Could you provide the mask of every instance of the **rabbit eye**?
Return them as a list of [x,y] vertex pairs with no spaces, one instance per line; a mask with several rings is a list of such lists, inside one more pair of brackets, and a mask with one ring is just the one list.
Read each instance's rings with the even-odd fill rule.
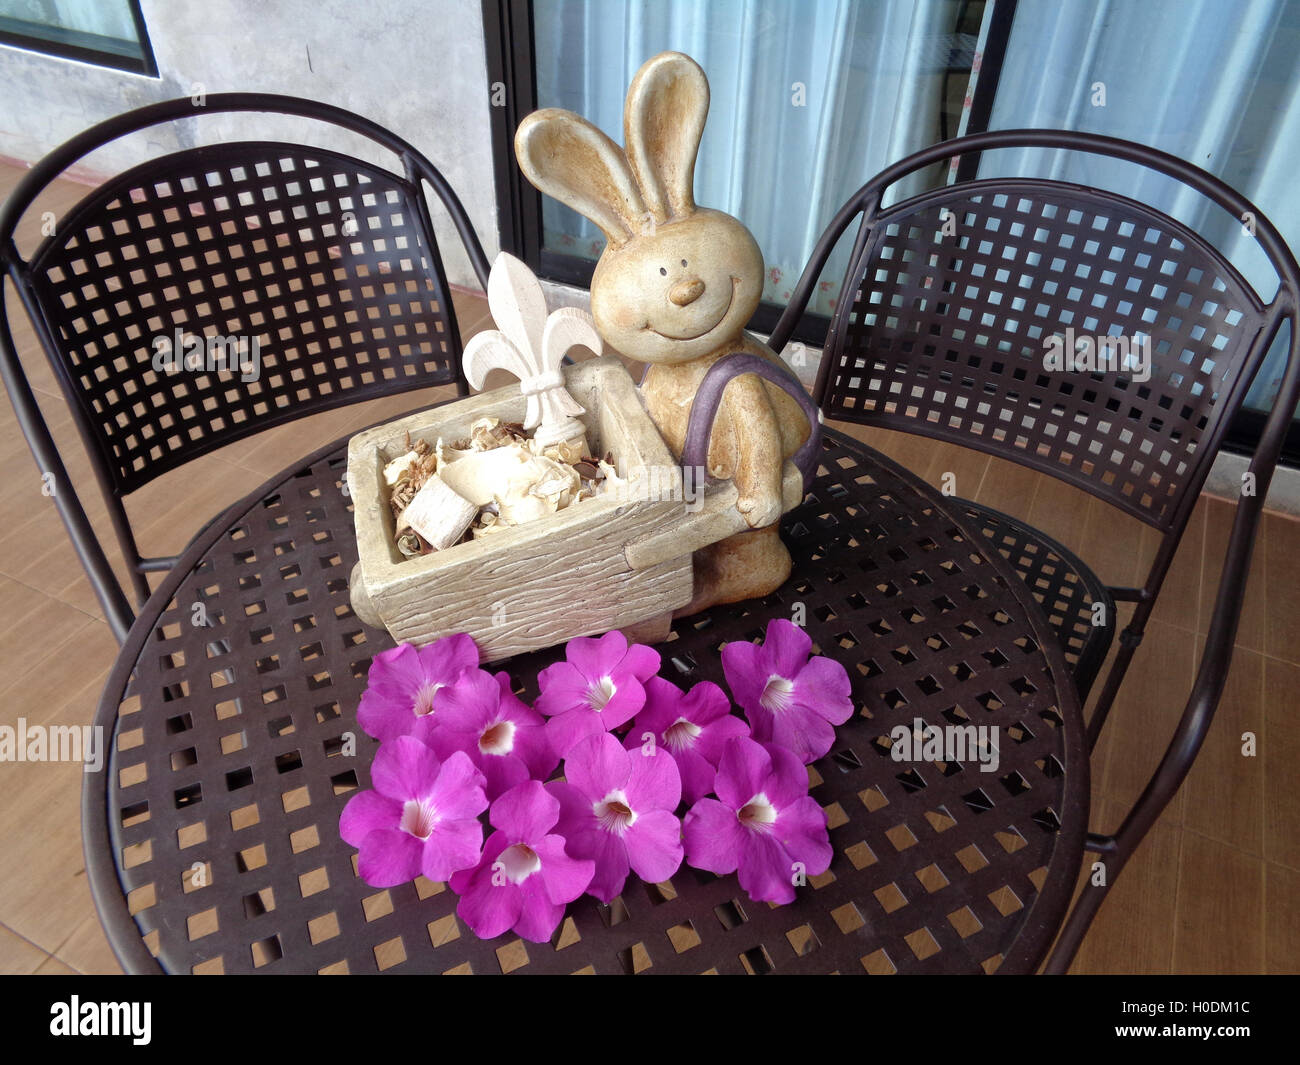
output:
[[666,276],[667,272],[666,268],[661,267],[660,271],[661,275]]
[[683,268],[687,267],[687,261],[682,259],[681,264]]

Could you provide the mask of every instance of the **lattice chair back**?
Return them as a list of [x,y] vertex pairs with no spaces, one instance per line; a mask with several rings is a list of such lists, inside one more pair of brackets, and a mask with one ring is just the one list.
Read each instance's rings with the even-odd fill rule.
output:
[[[460,200],[437,169],[407,141],[359,115],[314,101],[262,93],[212,94],[198,110],[188,98],[151,105],[98,124],[53,151],[31,169],[0,208],[0,263],[29,316],[74,414],[140,599],[149,593],[143,572],[167,568],[175,559],[141,559],[121,501],[124,496],[199,455],[291,419],[382,395],[452,383],[466,393],[457,323],[425,193],[426,184],[442,203],[481,284],[486,285],[489,264]],[[188,149],[142,163],[103,183],[78,203],[25,260],[14,239],[25,213],[47,186],[86,155],[133,132],[225,112],[284,114],[343,129],[388,152],[394,169],[309,144],[244,141]],[[36,461],[60,485],[55,501],[116,634],[123,637],[131,611],[81,505],[27,380],[0,300],[0,371]]]
[[127,493],[199,454],[281,422],[377,395],[456,381],[461,352],[446,280],[432,235],[424,223],[419,190],[402,177],[331,151],[280,143],[236,143],[172,154],[129,170],[86,197],[31,259],[32,285],[58,356],[56,366],[70,400],[78,404],[119,494]]
[[850,269],[828,342],[819,393],[826,416],[937,437],[1007,458],[1072,483],[1163,531],[1175,525],[1185,489],[1198,490],[1225,429],[1262,357],[1263,305],[1246,281],[1219,253],[1181,224],[1129,199],[1035,179],[970,182],[915,198],[878,214]]

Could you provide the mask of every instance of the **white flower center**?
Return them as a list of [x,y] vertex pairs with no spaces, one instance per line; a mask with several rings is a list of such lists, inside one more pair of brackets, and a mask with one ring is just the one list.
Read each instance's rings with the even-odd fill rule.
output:
[[519,884],[541,868],[541,859],[527,844],[518,843],[506,848],[501,854],[498,861],[502,870],[511,883]]
[[598,712],[602,711],[616,692],[616,687],[610,676],[606,675],[588,689],[587,698],[592,709]]
[[761,829],[774,823],[777,818],[777,811],[766,795],[762,791],[751,798],[737,813],[738,820],[743,824],[753,829]]
[[439,682],[426,682],[417,692],[413,708],[414,714],[418,717],[426,716],[433,711],[436,692],[445,685]]
[[674,751],[680,751],[690,748],[702,731],[701,727],[683,717],[679,717],[663,734],[664,744]]
[[621,835],[637,821],[637,815],[629,806],[625,793],[620,790],[613,790],[603,799],[593,804],[593,810],[605,830]]
[[482,733],[479,739],[478,744],[480,751],[485,754],[503,756],[509,754],[513,749],[516,726],[514,722],[507,720],[503,720],[493,725]]
[[772,713],[777,713],[786,709],[791,702],[794,685],[792,680],[778,674],[772,674],[768,679],[759,700],[762,707]]
[[439,818],[435,809],[429,804],[415,800],[408,800],[404,805],[399,827],[410,834],[422,840],[427,840]]

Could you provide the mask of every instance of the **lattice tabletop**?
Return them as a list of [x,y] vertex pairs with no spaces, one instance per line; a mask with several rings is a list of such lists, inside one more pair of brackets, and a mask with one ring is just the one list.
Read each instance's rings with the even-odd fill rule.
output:
[[[818,476],[805,502],[783,522],[795,569],[788,583],[767,599],[716,609],[678,623],[662,650],[665,674],[684,686],[704,678],[723,684],[719,651],[728,640],[760,638],[768,619],[802,610],[815,648],[846,665],[859,713],[839,729],[833,752],[812,767],[813,795],[827,810],[835,860],[783,908],[750,902],[735,880],[683,867],[670,883],[646,886],[634,877],[609,907],[586,897],[573,904],[551,944],[528,944],[511,934],[481,942],[456,917],[453,893],[427,881],[378,891],[355,876],[355,852],[338,837],[338,815],[356,789],[367,787],[374,744],[355,724],[371,656],[392,645],[388,635],[363,627],[350,610],[347,585],[356,554],[350,504],[341,491],[346,451],[332,444],[236,506],[190,547],[139,618],[110,678],[97,718],[114,736],[108,771],[88,779],[82,809],[91,884],[110,942],[129,970],[181,972],[853,972],[1022,971],[1036,967],[1061,919],[1079,868],[1087,814],[1088,770],[1080,713],[1064,660],[1029,592],[974,527],[969,531],[931,489],[863,445],[827,430]],[[975,762],[900,762],[890,757],[890,730],[918,718],[936,726],[971,723],[999,729],[1000,765],[988,773]],[[534,697],[537,672],[562,654],[562,647],[505,664],[525,698]]]

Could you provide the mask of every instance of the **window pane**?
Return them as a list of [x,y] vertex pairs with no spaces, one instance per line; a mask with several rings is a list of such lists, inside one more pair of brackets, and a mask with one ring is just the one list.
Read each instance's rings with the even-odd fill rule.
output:
[[130,0],[0,0],[0,40],[20,46],[38,48],[45,43],[54,54],[69,55],[85,52],[90,59],[96,53],[129,61],[137,69],[151,62],[139,37]]
[[[952,0],[801,0],[720,0],[703,5],[690,0],[625,4],[576,0],[534,0],[535,62],[539,107],[564,107],[585,117],[622,145],[624,92],[641,63],[663,50],[681,50],[701,64],[711,83],[711,106],[695,174],[696,202],[737,216],[752,231],[766,259],[765,301],[784,304],[822,230],[853,192],[888,164],[917,149],[956,134],[984,4]],[[544,249],[594,260],[605,245],[600,229],[548,197],[543,198]],[[827,268],[810,310],[824,315],[833,312],[849,250],[843,246]]]

